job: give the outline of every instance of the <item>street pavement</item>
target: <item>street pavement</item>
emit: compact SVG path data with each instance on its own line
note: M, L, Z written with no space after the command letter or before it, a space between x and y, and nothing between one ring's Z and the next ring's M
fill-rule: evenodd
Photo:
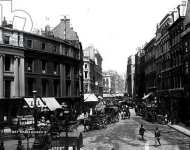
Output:
M121 120L119 122L108 125L107 128L99 130L95 130L86 132L83 132L83 144L84 146L80 149L83 150L113 150L127 150L190 150L190 137L189 137L166 125L162 125L154 123L151 123L144 120L140 117L135 115L134 110L130 110L131 112L131 119ZM154 130L157 126L161 131L161 146L155 146L154 135ZM17 142L19 141L15 140L8 140L6 141L5 142L5 150L16 150ZM139 128L141 124L143 124L145 129L146 129L145 134L145 140L141 140L139 134ZM74 132L70 133L69 132L69 136L79 136L79 133L83 131L83 126L79 126ZM31 149L34 139L30 139L30 147ZM24 145L26 149L26 144L27 142L28 141L25 140L21 141L25 144ZM63 135L61 136L64 136L64 132Z
M84 138L84 146L81 150L111 150L112 148L115 150L189 150L190 138L179 132L171 128L166 125L153 124L144 120L140 117L135 115L133 110L131 110L132 115L131 119L121 120L117 123L109 125L106 129L97 130L86 132L83 134ZM155 146L154 134L154 130L157 126L161 131L161 146ZM145 129L146 129L145 134L145 140L141 140L139 134L139 128L141 124L143 124Z

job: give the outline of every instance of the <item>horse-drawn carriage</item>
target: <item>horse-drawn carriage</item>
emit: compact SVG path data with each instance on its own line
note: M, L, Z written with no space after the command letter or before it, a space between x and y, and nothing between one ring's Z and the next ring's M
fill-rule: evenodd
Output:
M119 108L116 106L109 106L105 107L105 110L104 111L106 116L106 120L107 124L114 123L119 121Z
M100 129L105 128L108 124L118 122L119 120L119 110L117 106L107 106L105 107L104 107L102 111L97 111L92 115L91 115L84 119L84 124L85 128L89 130Z
M129 107L127 106L123 106L121 110L121 119L129 119L130 118L130 114Z

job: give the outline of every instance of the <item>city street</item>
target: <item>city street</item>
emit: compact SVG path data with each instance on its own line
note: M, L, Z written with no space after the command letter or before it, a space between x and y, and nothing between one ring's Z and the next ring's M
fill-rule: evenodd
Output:
M110 149L114 148L114 150L155 150L159 149L160 150L185 150L189 149L188 144L189 142L190 144L190 138L172 129L166 125L163 125L153 124L149 122L142 120L140 116L135 116L133 112L132 118L130 119L125 120L121 120L118 123L109 125L106 129L91 131L84 133L84 145L83 150L112 150ZM161 131L161 146L155 146L154 143L155 143L154 138L154 131L155 127L159 127ZM145 134L145 140L143 141L141 140L139 135L138 134L139 127L141 123L143 124L145 129L146 129Z

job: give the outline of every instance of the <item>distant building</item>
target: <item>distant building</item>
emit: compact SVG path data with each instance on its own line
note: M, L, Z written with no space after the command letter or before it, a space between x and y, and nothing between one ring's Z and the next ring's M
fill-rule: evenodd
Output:
M127 64L126 80L126 88L125 86L126 91L130 97L133 97L134 95L134 80L135 66L135 57L136 56L132 55L128 57Z
M76 110L80 110L79 106L81 102L82 98L83 90L83 79L82 75L83 55L82 46L79 39L65 40L61 38L57 38L56 32L52 35L47 37L47 34L39 35L31 33L15 30L11 28L6 26L0 27L0 121L9 121L10 124L11 118L17 117L18 113L23 109L24 98L33 97L32 91L35 90L37 91L37 97L55 97L59 103L66 102L70 104ZM62 23L55 29L62 31Z
M84 86L84 93L94 93L98 96L101 95L102 97L103 91L102 74L102 60L103 60L98 50L93 47L94 46L89 46L83 50L84 56L83 60L84 62L83 66Z
M104 86L103 90L104 88L103 93L105 94L109 94L124 93L124 81L123 77L116 72L117 71L110 70L108 71L104 71L103 76L103 88Z
M134 96L137 98L142 98L144 95L146 91L144 87L145 87L145 55L144 50L143 48L139 48L137 53L135 55L135 68L134 83Z
M103 92L104 94L108 94L112 93L113 89L115 89L115 87L113 83L113 78L111 74L108 74L104 72L103 75Z

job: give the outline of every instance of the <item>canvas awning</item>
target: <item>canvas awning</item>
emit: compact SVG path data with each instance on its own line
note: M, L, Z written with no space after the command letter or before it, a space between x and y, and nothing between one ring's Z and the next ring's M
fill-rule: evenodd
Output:
M54 97L42 97L43 102L45 102L45 103L50 110L53 111L59 108L63 108L61 106Z
M94 95L96 94L84 94L84 102L98 102L98 98Z
M30 108L34 108L34 98L24 98L24 99ZM38 107L42 107L40 108L46 107L43 102L42 102L40 98L37 98L36 101L36 106Z
M146 99L154 93L151 92L149 93L142 98L142 99Z
M102 100L104 98L101 96L97 96L99 97L97 98Z

